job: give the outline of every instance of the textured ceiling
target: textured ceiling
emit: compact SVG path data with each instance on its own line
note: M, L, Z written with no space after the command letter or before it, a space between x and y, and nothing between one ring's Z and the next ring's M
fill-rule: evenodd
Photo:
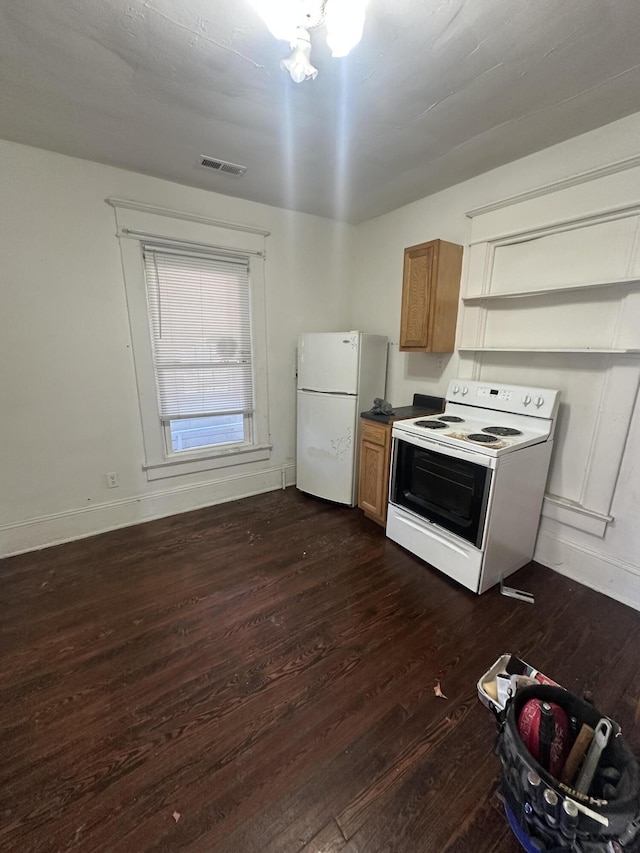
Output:
M640 110L640 0L370 0L363 41L346 59L331 59L322 29L312 33L312 60L319 70L317 80L295 85L278 66L289 47L273 39L246 0L0 0L0 137L264 203L353 222L365 220L534 151ZM249 166L241 178L205 171L196 164L203 153Z

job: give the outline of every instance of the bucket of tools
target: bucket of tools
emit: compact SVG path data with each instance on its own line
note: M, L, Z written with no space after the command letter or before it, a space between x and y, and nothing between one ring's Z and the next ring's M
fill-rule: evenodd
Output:
M591 853L628 853L640 850L640 769L615 722L602 714L590 703L559 687L544 685L520 687L508 701L504 710L497 712L498 728L497 752L502 763L502 784L507 818L522 847L528 851Z

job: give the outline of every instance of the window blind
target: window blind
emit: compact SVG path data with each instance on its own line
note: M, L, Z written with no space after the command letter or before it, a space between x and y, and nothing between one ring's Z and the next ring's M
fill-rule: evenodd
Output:
M248 259L244 258L226 257L185 252L164 247L145 245L143 251L154 364L160 416L164 420L205 415L250 413L253 409L253 380Z

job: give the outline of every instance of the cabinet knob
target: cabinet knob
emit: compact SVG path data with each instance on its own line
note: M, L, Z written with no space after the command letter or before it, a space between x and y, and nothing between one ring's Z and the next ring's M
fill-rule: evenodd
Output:
M544 399L542 396L538 396L536 399L535 403L536 407L540 408L544 403Z
M526 407L531 401L531 397L529 394L525 394L523 398L522 397L522 402Z

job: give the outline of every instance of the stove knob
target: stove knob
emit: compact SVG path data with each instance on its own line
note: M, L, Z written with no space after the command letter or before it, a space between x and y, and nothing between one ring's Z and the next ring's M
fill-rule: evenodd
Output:
M459 391L460 390L458 385L454 385L452 390L453 394L457 394Z
M468 392L468 388L467 386L463 386L462 389L462 395L465 396Z
M525 394L525 395L522 400L523 405L528 406L531 401L531 397L529 394Z
M544 399L542 396L538 396L535 401L535 403L536 407L540 408L544 403Z

